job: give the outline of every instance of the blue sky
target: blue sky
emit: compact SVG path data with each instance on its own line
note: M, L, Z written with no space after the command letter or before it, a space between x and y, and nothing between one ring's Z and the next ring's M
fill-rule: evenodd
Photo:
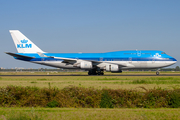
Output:
M136 49L143 50L161 50L174 57L178 60L180 60L180 8L180 0L105 0L55 0L51 1L39 0L31 0L27 1L23 0L9 0L11 1L0 0L0 38L1 42L0 47L0 67L9 68L21 67L28 68L49 68L46 66L38 65L16 60L3 52L17 52L9 32L9 30L19 30L44 51L49 52L73 53L78 52L86 52L90 53L105 52ZM171 67L180 66L180 62L178 62Z

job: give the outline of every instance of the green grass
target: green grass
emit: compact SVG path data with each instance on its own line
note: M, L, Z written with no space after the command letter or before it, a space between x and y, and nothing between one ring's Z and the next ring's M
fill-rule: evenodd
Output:
M97 80L124 80L124 78L118 77L112 78L114 77L106 77L102 78L98 78ZM127 81L127 78L126 79Z
M162 80L147 80L141 79L143 80L134 80L131 82L128 83L131 84L159 84L157 85L164 84L180 84L180 80L168 80L170 81Z
M180 76L170 76L172 77L166 76L16 76L8 77L10 76L4 77L4 76L0 78L0 83L1 81L0 87L5 87L10 85L17 86L33 86L42 88L47 87L48 89L49 85L50 82L51 86L52 87L56 87L62 89L67 86L71 85L72 86L79 86L87 88L91 87L99 89L107 88L114 89L120 89L118 88L127 89L135 89L140 86L143 86L149 89L156 87L156 88L159 87L163 88L170 89L176 86L179 86L180 84Z
M180 109L169 109L165 108L161 109L104 109L106 108L99 109L101 108L96 109L76 108L0 108L0 120L20 120L25 118L28 120L28 119L35 120L58 120L56 119L63 120L82 120L86 119L87 120L120 120L118 119L125 120L138 120L151 119L155 120L157 119L176 120L180 119Z
M17 71L19 72L0 72L0 75L87 75L87 72L59 72L55 71L41 72L23 72ZM105 75L121 75L136 74L151 74L155 75L156 71L124 71L121 73L117 73L105 72ZM180 74L180 71L161 71L160 74Z
M0 76L0 83L1 81L0 87L6 87L10 85L18 86L22 86L26 87L26 86L42 88L50 88L48 87L62 89L68 86L79 86L83 88L90 88L101 89L105 88L116 89L124 89L133 90L146 91L153 88L169 89L180 88L180 76L121 76L45 76L35 77L31 76L25 77L27 76L19 77L4 77ZM23 108L25 107L17 108L7 108L3 107L5 108L0 108L0 120L8 120L33 119L54 120L58 119L67 120L80 120L85 119L90 120L99 119L97 120L111 119L115 120L123 119L121 120L134 119L132 120L138 119L142 120L147 119L167 119L171 120L172 119L177 120L175 119L180 119L180 109L165 108L157 109L133 108L134 109L124 108L119 109L115 108L111 109L103 108L102 109L98 108L39 108L41 107L33 108ZM4 73L6 72L0 73L2 75L10 74L8 75L47 75L47 73L56 75L87 75L87 72L78 72L74 73L74 72L70 73L36 72L33 73L29 72L18 72L10 73L12 72ZM123 72L122 75L135 74L155 74L155 72ZM161 74L180 74L180 72L161 72ZM121 75L121 73L105 73L105 75ZM119 100L120 104L123 104L123 99ZM91 100L91 98L88 98L87 101ZM112 98L113 103L114 102Z

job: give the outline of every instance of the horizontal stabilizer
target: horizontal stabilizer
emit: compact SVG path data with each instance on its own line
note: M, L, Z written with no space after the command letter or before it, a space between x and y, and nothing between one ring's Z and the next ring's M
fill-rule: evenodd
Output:
M15 53L5 52L5 53L17 58L23 58L32 59L36 57L32 57L21 55Z

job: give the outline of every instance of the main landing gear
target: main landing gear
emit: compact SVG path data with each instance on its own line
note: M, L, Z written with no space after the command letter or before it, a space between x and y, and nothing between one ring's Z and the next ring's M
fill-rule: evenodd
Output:
M95 69L91 69L93 70L89 70L88 75L104 75L104 71L102 70L98 70L98 71Z

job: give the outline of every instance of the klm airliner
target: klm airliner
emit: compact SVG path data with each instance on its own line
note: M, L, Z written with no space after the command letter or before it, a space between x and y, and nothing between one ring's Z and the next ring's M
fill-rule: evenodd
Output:
M87 75L104 75L104 71L113 72L117 72L121 73L123 71L121 70L134 69L157 69L175 64L177 61L176 59L168 55L164 52L163 51L151 50L134 50L120 51L101 53L48 53L43 51L38 47L29 39L20 32L21 31L15 30L10 30L10 32L18 53L5 52L8 54L12 56L16 59L39 64L60 68L75 69L81 69L89 71ZM156 74L159 75L159 70L157 70Z

